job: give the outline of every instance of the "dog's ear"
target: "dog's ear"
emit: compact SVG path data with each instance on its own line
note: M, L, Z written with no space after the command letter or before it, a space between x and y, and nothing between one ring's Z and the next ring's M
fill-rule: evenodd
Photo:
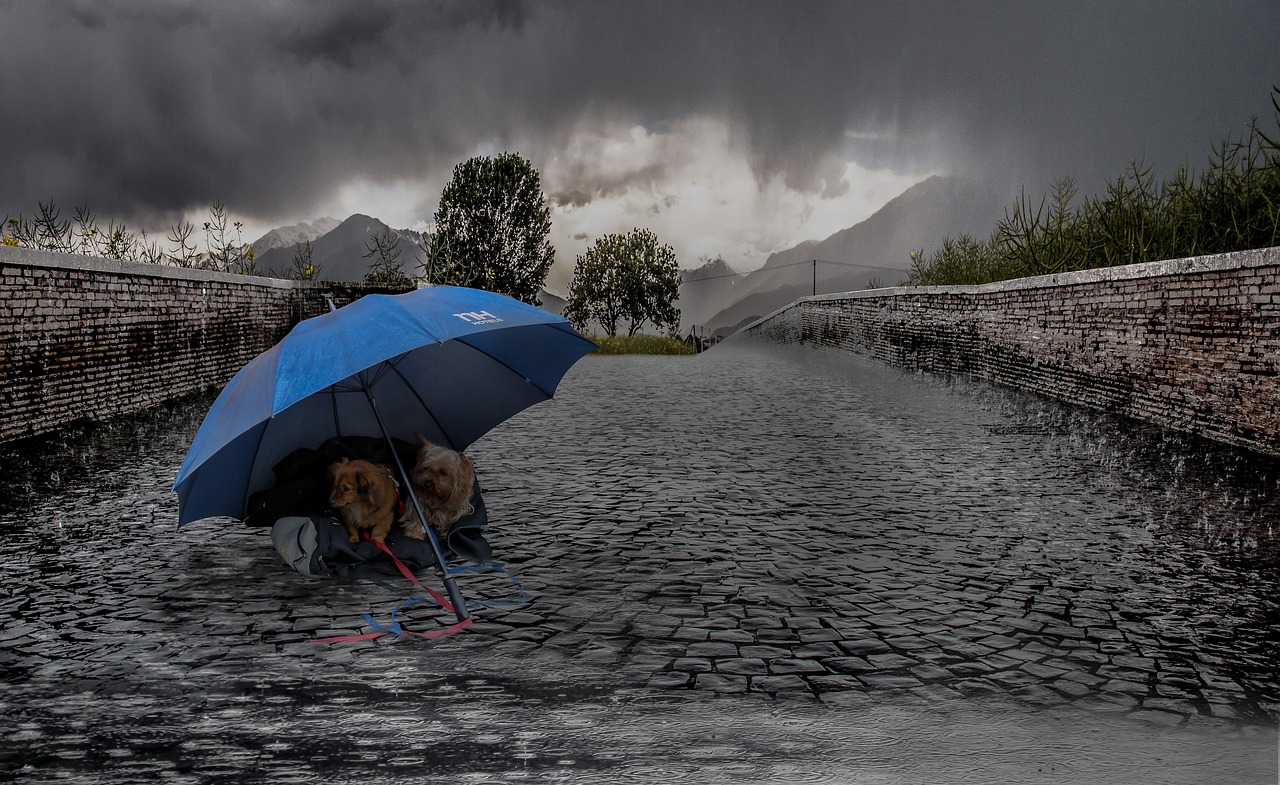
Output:
M356 482L357 492L362 496L368 498L370 497L373 485L365 471L356 471Z
M474 483L475 470L474 465L470 458L461 453L458 453L458 470L456 480L457 486L454 492L464 501L470 497L473 481Z
M449 507L459 511L459 515L468 506L468 502L471 496L474 479L474 466L471 460L461 453L457 453L457 459L454 463L454 474L450 479L450 488L447 500Z
M415 432L415 436L418 442L420 448L424 448L428 446L430 442L426 437L419 432Z

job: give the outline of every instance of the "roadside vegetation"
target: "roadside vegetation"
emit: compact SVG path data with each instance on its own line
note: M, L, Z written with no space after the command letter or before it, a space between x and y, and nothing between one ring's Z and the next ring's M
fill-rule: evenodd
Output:
M660 242L651 230L637 228L625 234L607 234L601 237L583 254L577 257L564 316L580 331L586 330L591 323L597 324L610 337L617 336L621 326L625 325L628 336L636 336L648 325L670 331L679 330L680 312L674 305L679 289L679 270L673 248Z
M62 210L55 202L39 203L33 217L6 217L0 227L0 244L57 252L80 254L118 260L240 273L250 275L258 274L254 251L242 238L242 222L231 219L224 205L216 202L210 210L209 220L202 223L205 251L199 251L194 224L183 220L171 226L165 238L167 245L163 246L144 231L133 232L123 223L110 221L105 228L99 227L96 217L87 203L74 209L74 217L64 217Z
M401 245L404 234L387 228L369 237L363 256L370 260L364 282L396 289L410 289L419 284L467 286L500 293L537 306L555 255L550 241L550 211L537 169L517 153L504 153L494 157L477 156L458 164L444 189L431 229L412 242L416 267L407 271ZM674 304L679 291L679 271L674 251L648 229L636 228L624 234L605 234L577 259L565 316L583 333L594 328L604 333L602 353L686 354L679 339L644 335L641 331L650 328L673 337L681 317ZM310 241L298 244L289 267L281 271L260 269L253 248L242 239L243 222L231 218L222 203L215 203L203 225L204 249L200 251L196 226L184 220L173 224L162 243L113 221L102 230L87 205L76 208L74 218L64 218L61 209L52 202L40 203L34 217L6 217L0 223L0 244L178 267L298 279L318 279L322 274ZM618 340L618 330L625 330L627 340Z
M594 354L607 355L644 354L649 355L691 355L695 353L694 347L688 342L675 337L640 334L634 335L590 336L600 346Z
M1070 177L1056 181L1050 194L1035 204L1025 193L1011 206L986 241L967 233L947 238L934 253L911 252L912 269L906 285L950 285L979 284L1013 278L1269 247L1280 245L1280 89L1276 87L1271 96L1276 129L1265 131L1255 118L1241 138L1227 137L1212 149L1206 169L1197 176L1184 164L1171 178L1158 181L1151 167L1135 161L1100 194L1076 203L1077 183Z
M540 175L530 162L514 152L493 157L477 156L457 165L442 193L433 228L424 238L421 248L425 255L420 265L421 279L428 283L464 286L497 292L534 305L541 305L538 296L554 260L554 250L548 239L551 227L550 210L540 184Z

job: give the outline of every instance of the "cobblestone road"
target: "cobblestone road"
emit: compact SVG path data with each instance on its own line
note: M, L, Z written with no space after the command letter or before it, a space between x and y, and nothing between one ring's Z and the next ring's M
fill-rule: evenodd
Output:
M849 719L925 707L933 717L994 703L1030 713L996 723L1007 739L1059 711L1151 727L1213 728L1212 749L1229 750L1240 782L1274 780L1274 717L1280 698L1276 463L987 385L906 374L856 358L728 345L697 358L587 358L567 377L556 400L519 415L473 447L491 516L494 551L523 581L531 602L513 611L479 607L473 631L431 644L390 641L335 647L312 646L314 636L365 630L360 614L388 609L406 593L402 586L302 579L280 565L264 533L206 521L173 533L176 503L167 489L206 402L174 407L163 424L122 422L31 454L1 456L21 487L3 516L0 664L5 667L3 774L185 777L192 781L361 777L372 768L397 777L423 755L382 759L364 745L424 729L435 733L425 760L437 774L608 770L610 779L679 779L680 765L639 748L665 736L653 728L691 706L716 706L703 740L739 721L734 707L767 705L762 761L744 760L746 742L671 753L697 771L717 765L737 782L786 773L792 744L819 756L859 736ZM636 723L583 747L578 732L621 712ZM958 727L995 727L933 720L932 730L912 730L935 753ZM510 599L501 580L464 578L472 598ZM516 707L539 718L535 736L521 736L507 720ZM1161 753L1166 763L1196 745L1184 738ZM792 719L806 730L803 745L785 729ZM814 723L842 729L827 739Z
M662 361L620 360L606 373L567 387L555 410L515 422L475 454L482 466L497 469L492 488L498 520L512 521L497 541L540 597L536 608L489 627L515 651L550 645L597 663L620 666L651 686L729 692L755 691L840 701L844 692L906 690L931 697L1005 693L1042 705L1082 701L1177 716L1262 717L1276 708L1278 664L1274 472L1232 488L1222 476L1194 477L1187 455L1199 446L1149 432L1115 433L1120 422L976 385L953 385L847 358L765 359L728 354L685 365L673 377ZM539 434L565 431L570 421L580 437L544 439ZM1160 446L1184 468L1161 465ZM531 510L520 499L543 499Z

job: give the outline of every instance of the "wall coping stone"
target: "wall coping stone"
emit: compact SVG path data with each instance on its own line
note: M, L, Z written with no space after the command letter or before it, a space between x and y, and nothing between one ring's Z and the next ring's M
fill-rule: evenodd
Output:
M300 289L323 288L334 283L321 281L302 281L180 267L167 265L115 260L78 254L8 246L0 246L0 264L7 264L85 272L98 272L113 275L175 279L266 287L280 289Z
M743 329L743 333L782 343L799 343L872 356L893 365L926 372L956 373L1042 394L1273 455L1280 455L1280 331L1280 298L1277 294L1280 248L1263 249L1024 278L976 286L901 287L804 297Z
M901 297L917 297L923 295L973 295L1114 281L1121 281L1280 265L1280 246L1266 248L1157 261L1011 279L980 285L901 286L804 296L741 328L738 332L744 333L800 304L868 298Z

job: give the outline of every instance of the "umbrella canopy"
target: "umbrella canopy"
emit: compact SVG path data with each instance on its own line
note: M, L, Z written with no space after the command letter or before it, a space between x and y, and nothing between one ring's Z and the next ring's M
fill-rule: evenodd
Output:
M179 526L211 516L244 517L248 496L273 484L275 464L298 447L314 447L332 436L392 436L412 443L415 431L459 451L517 412L552 397L561 378L576 361L596 348L563 318L500 294L458 287L431 287L400 295L368 295L341 309L298 323L282 341L248 363L222 390L197 432L173 487L179 498Z

